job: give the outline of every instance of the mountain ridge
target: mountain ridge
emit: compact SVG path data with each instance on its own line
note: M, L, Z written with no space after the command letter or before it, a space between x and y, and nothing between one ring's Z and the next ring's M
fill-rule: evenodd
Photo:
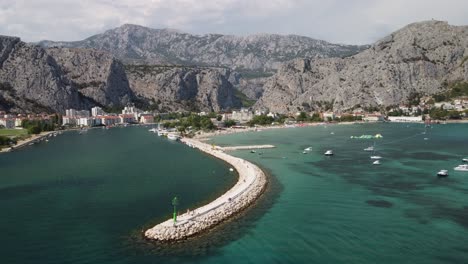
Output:
M125 24L119 27L108 30L103 33L94 35L81 41L65 42L40 41L36 44L46 47L56 46L65 47L91 48L108 51L126 63L161 64L167 63L172 64L216 66L224 66L233 69L245 69L259 71L270 71L278 69L281 63L297 57L315 57L348 56L368 47L366 46L336 44L299 35L292 35L269 34L263 33L244 36L213 34L196 35L172 29L155 29L133 24Z
M436 94L446 89L447 83L468 81L468 64L461 64L468 57L468 26L452 26L442 21L424 21L410 24L377 41L369 48L355 55L345 58L335 58L299 59L287 63L272 77L266 82L263 94L254 107L261 108L267 108L276 112L292 112L304 110L324 109L323 105L332 105L334 110L341 111L352 109L358 106L390 106L405 102L413 92L428 95Z

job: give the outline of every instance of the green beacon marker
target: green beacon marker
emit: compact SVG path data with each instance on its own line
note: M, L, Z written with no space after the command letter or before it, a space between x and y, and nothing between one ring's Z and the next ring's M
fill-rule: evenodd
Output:
M173 213L173 215L174 225L177 221L177 212L178 198L176 197L174 197L172 201L173 209L174 207Z

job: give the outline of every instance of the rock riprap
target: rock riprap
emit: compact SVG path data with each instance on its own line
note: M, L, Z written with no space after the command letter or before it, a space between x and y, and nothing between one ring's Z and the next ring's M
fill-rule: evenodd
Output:
M234 215L254 202L262 193L267 183L266 175L259 167L245 160L226 154L222 150L196 140L184 138L181 141L186 144L197 148L211 155L227 162L237 170L239 174L238 182L229 190L217 199L208 204L179 216L175 224L172 218L149 229L145 232L145 236L150 239L169 242L171 241L182 240L209 229Z

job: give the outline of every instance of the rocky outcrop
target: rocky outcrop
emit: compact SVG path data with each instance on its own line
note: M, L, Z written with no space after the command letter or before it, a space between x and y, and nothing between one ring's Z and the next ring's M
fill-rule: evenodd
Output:
M56 61L62 69L65 75L74 85L79 92L84 96L99 105L110 107L121 106L131 103L135 98L133 92L130 88L123 64L108 53L90 49L51 48L46 50Z
M301 57L336 57L352 55L366 48L366 46L341 45L296 35L289 35L261 34L242 37L236 36L215 34L201 35L193 35L169 29L154 29L128 24L88 38L82 41L70 42L61 42L43 41L38 44L48 47L55 46L63 47L90 48L107 51L127 63L152 64L167 64L213 66L221 66L233 69L243 69L261 71L268 71L278 68L282 62Z
M217 68L183 67L165 66L133 65L126 65L126 72L131 88L137 96L148 99L152 102L153 108L163 112L172 111L188 110L197 111L217 111L240 107L241 103L235 95L234 89L232 85L228 80L230 73L229 69Z
M330 108L340 111L359 106L386 106L404 103L412 93L429 94L437 93L444 89L448 83L468 80L468 63L465 63L468 57L468 26L452 26L445 22L434 21L411 24L373 44L370 48L356 55L346 58L338 58L300 59L286 63L276 74L267 81L263 95L254 107L268 108L272 111L281 113Z
M42 48L26 44L17 38L7 37L0 37L0 56L1 60L0 69L0 108L13 112L40 112L45 111L49 112L54 111L62 112L67 108L71 107L78 108L84 107L87 102L80 97L78 92L64 75L63 71L52 56L51 56Z
M21 42L18 38L6 37L0 37L0 109L12 112L58 112L63 113L67 108L88 109L95 105L116 108L131 103L136 103L139 108L163 111L193 110L217 111L240 107L240 101L235 95L234 88L228 80L231 74L230 70L223 68L208 68L165 66L125 66L107 52L90 49L64 48L52 48L46 49Z

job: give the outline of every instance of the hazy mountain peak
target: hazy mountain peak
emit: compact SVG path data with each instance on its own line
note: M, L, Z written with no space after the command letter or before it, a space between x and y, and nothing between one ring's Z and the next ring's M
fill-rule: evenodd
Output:
M127 62L135 62L147 64L176 64L220 66L253 70L267 71L277 69L282 62L301 57L330 57L351 55L365 48L364 46L338 45L302 36L292 35L264 34L266 33L245 36L225 35L217 34L195 35L172 29L154 29L132 24L125 24L120 27L109 30L81 41L73 42L40 42L44 47L55 46L89 48L104 50Z

